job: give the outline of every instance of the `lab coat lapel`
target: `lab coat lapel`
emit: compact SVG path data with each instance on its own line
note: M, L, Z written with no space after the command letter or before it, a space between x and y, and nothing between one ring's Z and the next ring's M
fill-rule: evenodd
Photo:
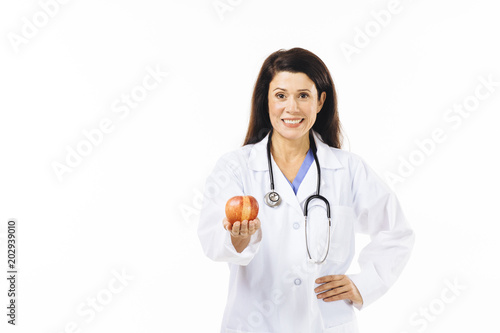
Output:
M328 172L332 172L337 169L343 168L343 166L331 150L331 147L323 143L319 135L313 131L313 134L317 149L317 155L321 169L321 174L322 176L320 188L320 194L324 195L324 190L327 185L325 182L326 176ZM318 177L316 161L314 161L311 165L298 190L297 197L302 207L304 207L305 202L309 196L316 194L317 186L317 177ZM331 201L331 205L337 203ZM328 185L333 186L333 183Z
M269 135L268 135L259 142L255 143L252 148L249 157L249 168L254 171L261 171L266 172L268 171L267 152L267 144ZM266 187L270 187L269 183Z
M333 148L324 143L321 138L317 133L313 131L313 134L317 148L317 156L321 166L321 170L326 169L330 169L332 170L344 168L344 166L340 162L336 156L332 151L332 149L335 150L335 148Z

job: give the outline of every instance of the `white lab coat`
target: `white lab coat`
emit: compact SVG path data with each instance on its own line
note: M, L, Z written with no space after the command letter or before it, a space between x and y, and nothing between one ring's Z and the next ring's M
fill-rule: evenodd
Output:
M282 198L280 207L272 208L264 204L264 196L270 190L270 186L266 148L268 136L256 144L247 145L220 158L206 183L204 202L200 217L198 233L205 254L213 260L228 262L230 273L227 301L221 331L225 333L267 332L280 333L307 332L346 333L358 332L353 305L348 301L325 302L317 299L314 291L316 278L333 274L345 274L354 256L354 234L358 232L370 235L372 240L359 255L360 274L348 275L357 287L364 301L362 309L384 294L397 278L408 260L414 241L414 235L407 222L395 195L363 160L355 154L328 146L322 142L318 134L314 133L321 170L321 194L329 200L332 213L332 225L329 255L323 264L317 265L308 261L305 241L303 208L306 198L316 192L317 176L316 163L312 164L302 182L296 195L276 163L272 160L275 188ZM238 254L232 245L229 233L222 226L226 201L235 195L253 195L260 205L259 217L262 228L253 235L247 248ZM310 204L316 207L317 218L308 223L311 255L319 260L326 249L327 221L321 217L323 203Z

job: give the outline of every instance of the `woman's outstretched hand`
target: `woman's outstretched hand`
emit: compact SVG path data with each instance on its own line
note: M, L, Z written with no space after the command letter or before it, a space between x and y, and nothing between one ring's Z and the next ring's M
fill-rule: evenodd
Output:
M231 240L233 245L238 253L240 253L248 246L251 236L260 229L261 221L257 218L250 221L245 220L240 222L240 221L235 222L231 225L227 218L223 218L223 224L224 228L230 232L231 236Z
M322 299L326 302L336 301L341 300L349 300L355 304L359 305L363 305L363 300L357 288L350 278L345 275L329 275L316 279L316 284L320 284L320 286L316 287L314 291L317 293L317 298Z

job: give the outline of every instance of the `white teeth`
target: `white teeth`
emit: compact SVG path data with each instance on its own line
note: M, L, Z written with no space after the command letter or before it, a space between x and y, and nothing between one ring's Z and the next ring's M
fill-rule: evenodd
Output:
M302 120L303 119L295 120L288 120L284 119L283 121L287 124L297 124L301 122Z

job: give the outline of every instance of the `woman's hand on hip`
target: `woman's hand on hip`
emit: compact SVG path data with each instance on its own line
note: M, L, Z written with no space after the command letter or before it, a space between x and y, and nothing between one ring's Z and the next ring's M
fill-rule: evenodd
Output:
M363 301L362 297L359 292L359 291L351 279L345 275L329 275L322 277L318 278L315 282L320 285L314 290L317 294L317 299L322 299L326 302L336 301L341 300L349 300L354 303L358 305L362 305Z

